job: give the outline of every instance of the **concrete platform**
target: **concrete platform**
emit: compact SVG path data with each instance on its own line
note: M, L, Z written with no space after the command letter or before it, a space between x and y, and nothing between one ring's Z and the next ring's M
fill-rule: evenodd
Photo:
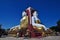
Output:
M60 40L60 36L47 36L49 37L37 38L31 38L25 39L22 37L19 38L11 37L0 38L0 40Z

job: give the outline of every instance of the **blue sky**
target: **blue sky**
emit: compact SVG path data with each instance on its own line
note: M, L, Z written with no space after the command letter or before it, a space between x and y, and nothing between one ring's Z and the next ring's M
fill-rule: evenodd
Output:
M2 24L2 27L8 29L6 28L10 28L19 24L20 24L20 20L22 17L21 13L22 15L22 11L23 11L28 7L30 6L36 10L37 10L37 11L39 15L38 16L41 21L45 26L46 24L46 27L50 27L56 25L56 23L60 18L60 1L58 0L0 0L0 24Z

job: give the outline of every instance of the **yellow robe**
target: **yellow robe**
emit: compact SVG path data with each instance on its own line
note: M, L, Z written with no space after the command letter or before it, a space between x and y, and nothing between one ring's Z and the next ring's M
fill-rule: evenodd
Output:
M28 16L24 16L23 18L25 19L21 21L23 22L20 23L20 27L23 28L27 28L28 24Z

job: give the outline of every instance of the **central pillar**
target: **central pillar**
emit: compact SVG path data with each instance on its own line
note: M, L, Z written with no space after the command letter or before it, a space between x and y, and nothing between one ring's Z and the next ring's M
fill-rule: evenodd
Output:
M31 7L29 7L29 9L28 7L26 11L28 18L28 28L30 32L31 37L35 37L34 29L32 25L32 18L31 11Z

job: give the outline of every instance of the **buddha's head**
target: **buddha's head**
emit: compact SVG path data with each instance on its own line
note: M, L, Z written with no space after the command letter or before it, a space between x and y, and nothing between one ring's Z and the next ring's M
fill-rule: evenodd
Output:
M34 11L33 16L38 16L37 11Z
M26 16L27 15L25 11L22 12L22 17Z

